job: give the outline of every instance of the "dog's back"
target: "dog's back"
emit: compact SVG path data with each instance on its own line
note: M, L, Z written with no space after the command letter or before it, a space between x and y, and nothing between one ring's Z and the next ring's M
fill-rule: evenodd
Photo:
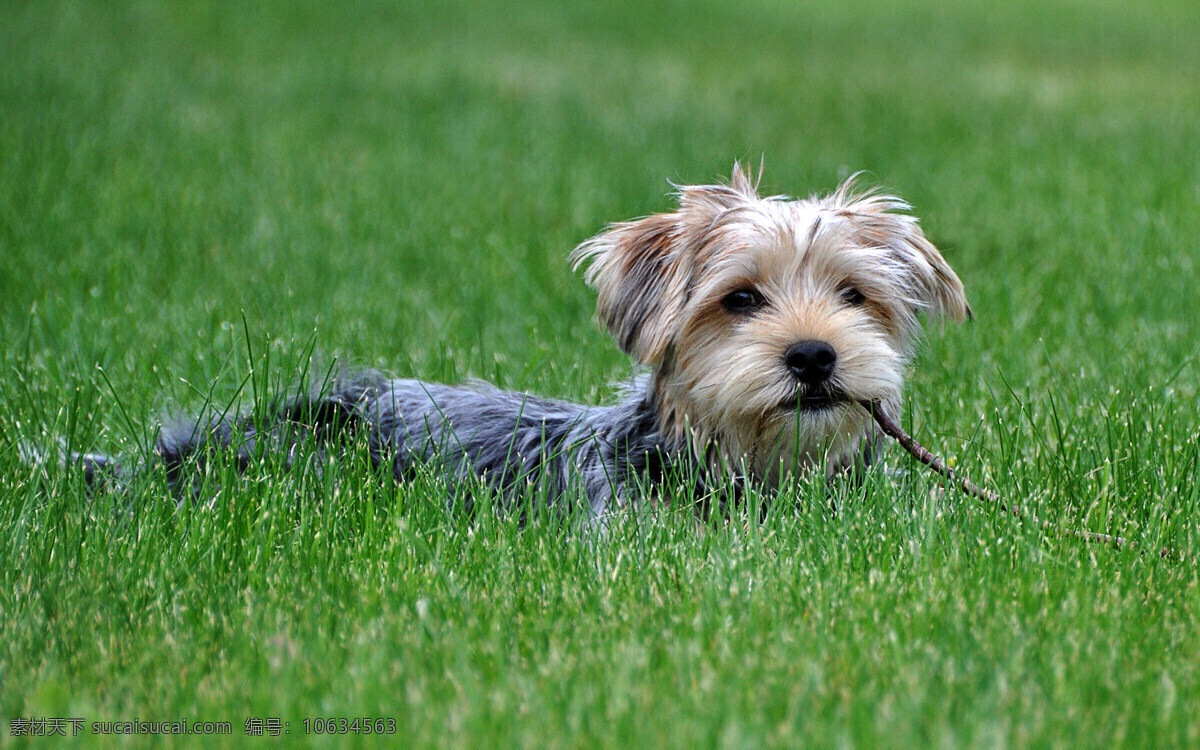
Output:
M178 420L163 426L149 462L162 468L175 495L182 502L196 497L204 477L204 465L217 453L233 459L241 472L257 459L278 460L291 470L299 458L321 461L330 445L364 432L372 464L388 466L396 480L405 482L421 471L434 471L455 488L480 481L509 501L529 492L542 493L551 502L571 492L583 496L597 517L625 500L625 486L633 474L661 473L662 446L656 432L653 407L636 388L623 403L613 406L588 406L501 390L480 381L454 387L411 379L390 379L376 371L361 371L337 378L329 385L312 389L302 396L278 400L262 414L219 415ZM72 455L93 488L106 489L132 481L148 468L146 462L125 463L111 456L93 453Z

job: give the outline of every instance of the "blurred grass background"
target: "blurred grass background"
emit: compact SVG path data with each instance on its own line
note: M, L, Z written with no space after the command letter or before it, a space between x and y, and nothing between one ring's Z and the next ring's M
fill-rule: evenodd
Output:
M925 478L880 479L836 517L823 513L823 487L807 487L811 515L775 518L753 534L700 533L683 517L592 551L539 527L522 534L503 521L468 524L442 515L436 488L334 487L261 476L221 509L180 519L152 496L132 519L118 500L88 501L72 472L20 463L20 443L137 452L164 413L235 398L252 365L278 384L293 381L309 356L447 382L475 376L549 395L599 401L629 365L592 320L593 297L564 261L571 247L611 222L669 208L669 183L713 182L737 160L765 164L764 191L799 195L827 191L857 169L906 197L966 284L977 322L932 332L910 391L910 424L924 442L1051 519L1195 549L1200 221L1200 10L1191 2L810 2L394 3L363 2L6 2L0 10L0 451L2 707L5 717L64 711L99 718L290 716L371 710L399 717L413 744L634 745L1186 745L1199 743L1195 568L1046 538L955 498L930 498Z

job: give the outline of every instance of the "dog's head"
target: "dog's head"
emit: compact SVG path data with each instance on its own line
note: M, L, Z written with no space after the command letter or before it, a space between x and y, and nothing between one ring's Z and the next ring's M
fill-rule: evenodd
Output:
M590 262L585 278L598 292L598 316L625 352L652 369L665 433L693 439L705 456L715 453L735 467L770 481L798 464L843 463L869 429L870 418L855 402L876 400L893 409L900 403L906 366L919 330L919 313L961 320L971 314L960 279L924 235L902 199L873 191L856 192L853 177L827 197L802 200L759 196L752 177L736 165L729 185L681 186L678 210L616 225L580 245L571 256L577 266Z

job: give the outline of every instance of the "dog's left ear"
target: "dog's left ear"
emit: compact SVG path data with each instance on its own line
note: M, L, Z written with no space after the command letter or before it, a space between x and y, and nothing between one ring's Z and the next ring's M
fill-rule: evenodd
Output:
M938 250L925 236L916 218L907 213L911 207L899 197L877 193L853 195L853 177L838 189L833 198L838 213L849 221L856 240L864 245L881 248L908 270L913 293L922 308L933 314L945 316L959 322L973 317L962 282Z
M945 316L959 323L974 317L966 296L962 282L938 250L925 236L915 218L906 215L886 214L891 225L888 229L891 239L889 246L906 261L911 271L915 285L927 307L927 311L933 314Z

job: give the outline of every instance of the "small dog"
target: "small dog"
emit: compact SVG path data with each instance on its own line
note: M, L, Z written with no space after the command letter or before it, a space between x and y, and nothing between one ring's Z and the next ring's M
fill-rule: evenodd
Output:
M485 384L447 386L362 372L338 378L332 386L275 407L267 418L221 417L164 427L153 452L177 492L186 495L211 448L234 451L243 466L268 447L285 451L289 465L306 438L328 446L332 436L356 428L366 431L371 459L402 481L423 467L436 467L458 488L480 480L511 501L532 485L549 500L582 498L597 521L668 482L685 482L698 503L721 502L747 482L769 490L797 471L815 469L831 475L870 460L874 423L859 403L870 400L896 416L922 312L961 321L971 315L960 279L924 235L902 199L872 191L855 192L853 176L828 197L803 200L759 196L753 176L735 164L730 184L679 187L677 210L614 225L578 246L570 258L598 294L598 317L622 349L644 368L615 406L586 406L502 391ZM94 484L129 473L106 455L77 456Z

